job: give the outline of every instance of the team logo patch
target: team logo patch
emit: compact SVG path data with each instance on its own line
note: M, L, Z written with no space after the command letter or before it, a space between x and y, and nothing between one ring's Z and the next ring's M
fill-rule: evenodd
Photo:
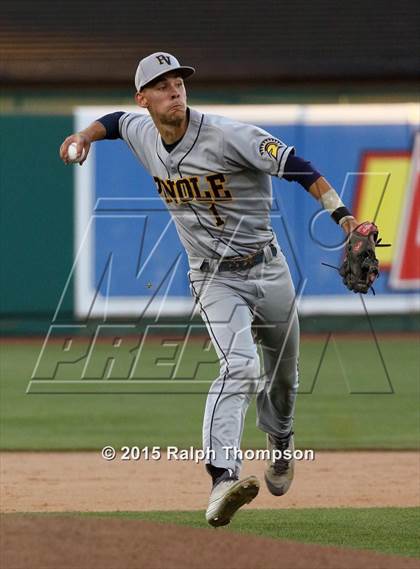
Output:
M276 160L277 160L278 155L280 147L282 146L280 140L273 138L265 138L261 143L259 149L261 155L267 154Z

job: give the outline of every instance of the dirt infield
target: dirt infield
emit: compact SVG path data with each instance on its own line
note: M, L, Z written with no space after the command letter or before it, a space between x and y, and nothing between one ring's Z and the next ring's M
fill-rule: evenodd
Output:
M2 540L1 565L3 569L191 569L199 568L262 569L341 569L357 568L384 569L418 569L418 560L378 554L371 552L306 544L228 533L222 530L199 529L131 520L89 518L41 517L15 515L3 517L1 525Z
M0 454L1 511L14 514L1 517L1 567L5 569L111 569L160 569L229 567L233 569L290 569L347 569L354 568L409 569L418 567L418 560L349 549L306 544L228 533L222 529L198 529L126 519L23 515L18 512L205 510L210 482L202 465L189 461L169 461L165 455L158 461L105 461L98 452L27 453L23 452L4 452ZM414 506L419 504L418 482L420 474L419 454L414 452L318 452L314 461L298 462L295 482L289 494L279 499L272 497L262 484L260 494L248 508L261 508ZM263 461L245 461L243 475L255 473L262 481L264 466Z
M123 461L119 458L108 462L101 457L100 452L2 452L0 456L1 512L125 511L172 510L205 510L209 489L209 479L202 463L168 460L165 454L159 461ZM249 508L353 507L406 507L419 505L418 481L420 477L419 453L413 452L367 452L317 452L313 461L301 461L297 463L295 481L289 493L280 499L270 496L263 483L259 495ZM263 480L264 462L259 460L245 461L243 475L255 474Z

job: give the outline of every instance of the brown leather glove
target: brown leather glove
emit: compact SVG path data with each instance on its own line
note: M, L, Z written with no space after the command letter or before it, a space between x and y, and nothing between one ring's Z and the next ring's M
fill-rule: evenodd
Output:
M378 240L378 228L373 222L365 221L359 225L351 232L346 245L346 251L344 260L339 269L340 274L346 287L356 293L367 293L375 281L379 276L379 263L375 253L375 249L380 240Z

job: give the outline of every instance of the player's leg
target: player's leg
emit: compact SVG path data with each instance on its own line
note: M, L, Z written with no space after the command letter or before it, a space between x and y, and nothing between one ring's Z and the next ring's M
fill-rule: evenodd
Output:
M263 360L264 374L257 396L257 426L265 432L272 434L279 438L287 437L292 428L298 385L299 330L299 326L296 311L290 313L290 320L285 323L278 323L272 328L273 322L257 320L257 337L260 342Z
M193 295L197 298L201 315L205 323L220 363L220 374L211 386L207 399L203 427L203 443L205 450L209 449L213 457L209 462L215 467L233 470L237 475L241 462L239 450L245 415L253 395L256 391L260 374L260 363L257 349L252 332L253 313L247 300L247 281L240 281L237 288L226 283L222 277L211 280L192 280Z
M256 391L260 370L258 354L251 330L252 314L249 304L238 290L224 282L221 278L203 281L199 274L195 281L192 272L191 283L192 291L198 302L201 314L208 330L220 362L220 375L212 384L207 398L203 426L203 448L208 449L210 458L206 467L212 478L213 484L205 519L213 526L218 526L228 524L235 512L243 505L249 502L257 495L259 488L259 481L253 476L239 481L239 471L241 463L240 446L245 415L252 396Z
M257 305L258 316L255 322L255 332L261 345L264 369L264 380L260 384L257 400L257 425L267 434L268 448L272 451L293 451L293 437L292 428L298 384L299 330L294 291L288 268L282 254L264 267L264 277L261 281L262 289ZM287 491L293 478L294 460L279 458L269 462L265 478L270 491L276 495L282 495Z

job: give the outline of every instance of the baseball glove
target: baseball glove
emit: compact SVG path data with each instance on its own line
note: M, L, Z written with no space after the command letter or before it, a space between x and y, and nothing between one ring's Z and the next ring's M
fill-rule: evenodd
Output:
M367 293L375 281L379 276L379 263L375 253L375 249L380 243L380 239L378 239L378 227L372 222L366 221L357 226L351 233L346 244L345 255L344 259L339 269L339 272L346 287L356 293ZM374 294L374 288L371 289Z

